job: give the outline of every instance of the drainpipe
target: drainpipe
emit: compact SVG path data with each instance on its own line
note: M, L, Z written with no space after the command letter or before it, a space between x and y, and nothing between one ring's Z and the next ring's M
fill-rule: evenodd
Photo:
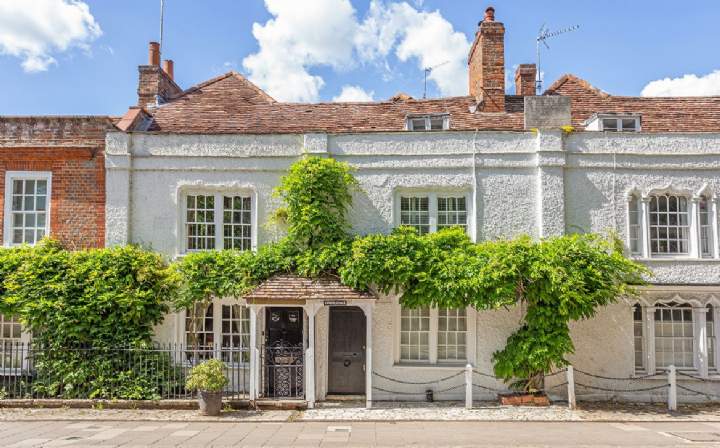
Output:
M476 155L477 157L476 142L479 129L476 128L474 133L472 147L472 157L471 161L472 165L472 171L473 187L472 191L473 213L473 223L472 227L473 231L473 241L476 242L478 241L478 231L477 226L478 216L478 197L477 184L478 180L477 178Z

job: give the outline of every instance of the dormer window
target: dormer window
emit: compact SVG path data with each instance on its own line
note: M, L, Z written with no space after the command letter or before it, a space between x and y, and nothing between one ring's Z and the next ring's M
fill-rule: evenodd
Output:
M618 132L639 132L641 129L641 117L637 114L621 114L609 113L607 114L595 114L585 122L585 129L589 131Z
M449 114L431 114L429 115L408 116L406 122L406 129L409 131L440 131L449 129Z

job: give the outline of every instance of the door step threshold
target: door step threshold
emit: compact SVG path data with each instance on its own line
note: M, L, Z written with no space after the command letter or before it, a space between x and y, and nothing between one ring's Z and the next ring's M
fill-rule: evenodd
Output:
M303 410L307 409L307 401L303 400L281 399L259 399L255 401L255 406L261 409L278 410Z
M339 395L331 394L326 396L325 401L339 401L343 402L348 401L366 401L366 395Z

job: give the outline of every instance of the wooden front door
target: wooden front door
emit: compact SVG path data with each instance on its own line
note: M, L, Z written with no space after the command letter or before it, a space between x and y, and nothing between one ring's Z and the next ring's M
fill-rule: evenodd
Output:
M329 370L328 393L333 394L365 394L365 357L366 335L366 319L362 310L355 307L330 307L329 355Z

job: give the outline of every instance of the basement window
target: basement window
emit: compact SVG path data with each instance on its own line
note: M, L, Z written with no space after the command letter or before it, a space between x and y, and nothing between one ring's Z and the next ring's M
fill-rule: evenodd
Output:
M449 129L449 114L432 114L430 115L408 116L406 120L406 129L409 131L440 131Z

